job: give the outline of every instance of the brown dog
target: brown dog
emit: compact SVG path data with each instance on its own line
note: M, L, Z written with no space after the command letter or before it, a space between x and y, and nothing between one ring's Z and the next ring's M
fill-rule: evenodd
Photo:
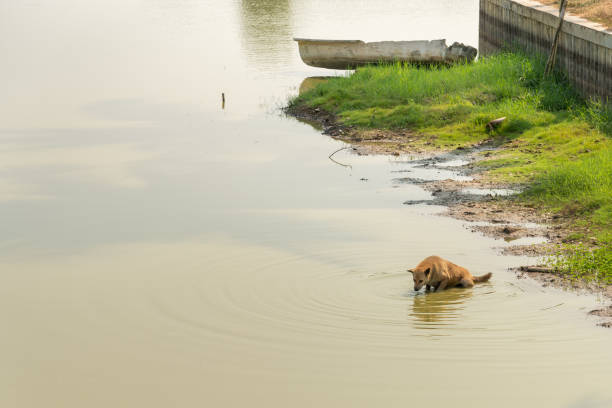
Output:
M417 291L421 289L423 285L426 285L426 290L430 290L431 288L435 291L457 286L461 286L466 288L473 287L474 283L487 282L493 274L489 273L481 276L474 276L466 269L462 267L436 256L430 256L421 261L415 268L407 270L413 274L414 284L414 290Z

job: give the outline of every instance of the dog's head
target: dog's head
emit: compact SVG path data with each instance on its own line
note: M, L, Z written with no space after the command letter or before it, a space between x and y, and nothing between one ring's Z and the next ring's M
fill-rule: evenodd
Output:
M414 290L419 291L423 286L429 282L429 278L431 269L429 268L419 268L409 269L408 272L412 273L414 282Z

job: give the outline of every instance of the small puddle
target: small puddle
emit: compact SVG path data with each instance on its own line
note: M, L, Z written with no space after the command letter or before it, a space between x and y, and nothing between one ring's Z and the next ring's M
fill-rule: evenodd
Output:
M451 160L438 163L435 164L436 167L459 167L464 166L470 163L470 161L463 159L455 159Z
M446 180L463 181L469 181L473 180L473 177L460 174L459 172L450 170L442 169L433 166L427 167L419 166L415 165L405 169L393 171L406 174L406 177L397 178L393 179L393 182L398 183L406 183L421 184L426 182Z
M536 237L523 237L514 239L511 237L506 237L505 236L504 241L513 243L511 244L513 245L535 245L544 243L548 242L548 239L544 237L540 236Z
M521 223L505 222L499 222L477 221L470 221L469 224L471 226L509 226L522 228L529 229L544 228L541 224L530 222Z
M460 193L465 194L483 196L507 196L514 195L519 193L519 191L510 189L497 189L475 188L467 188L461 190Z

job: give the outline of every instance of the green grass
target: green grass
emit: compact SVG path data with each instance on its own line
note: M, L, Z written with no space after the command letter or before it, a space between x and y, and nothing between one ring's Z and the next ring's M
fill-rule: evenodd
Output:
M570 239L578 240L595 237L604 252L609 255L612 213L612 110L609 105L583 100L559 72L543 80L544 60L514 53L502 53L471 64L426 68L403 64L363 67L350 76L333 78L291 101L290 106L318 107L336 115L341 123L365 129L404 129L421 136L417 139L433 147L452 148L470 146L485 140L493 140L500 148L482 155L478 164L485 170L485 175L492 180L526 185L527 189L520 199L534 203L540 208L556 212L574 221L577 230ZM486 125L490 120L504 116L508 118L493 133L487 132ZM601 267L609 268L609 262Z
M562 274L572 279L582 279L612 285L612 243L607 243L601 247L595 248L589 248L582 244L574 245L566 245L560 248L547 259L547 263Z
M606 148L593 153L586 154L575 161L568 161L551 168L539 175L523 194L526 199L545 206L565 216L579 218L582 223L588 223L593 236L603 243L612 242L612 149ZM581 240L582 236L575 236L576 240Z
M539 144L546 144L544 156L575 156L585 149L599 149L598 140L603 134L612 135L612 115L609 109L600 104L584 102L561 75L557 74L542 80L544 61L512 53L505 53L482 59L476 63L426 69L400 63L389 65L359 68L352 76L334 78L293 100L291 104L318 107L337 115L342 123L363 128L392 129L408 129L422 135L430 145L449 148L470 145L490 137L485 128L490 120L504 116L508 119L494 132L500 143L507 143L520 136L522 143L532 150ZM505 168L491 174L514 181L529 178L537 169L527 156L516 153L490 159L486 165L492 168ZM570 140L569 135L573 141L571 146L567 144Z
M473 106L491 105L491 102L510 99L533 98L535 93L526 89L534 90L533 84L539 84L542 70L542 62L509 52L480 60L478 63L427 69L399 63L381 66L371 66L358 69L354 75L332 79L301 98L316 105L324 107L328 110L346 112L374 107L379 108L391 108L413 102L418 104L433 105L443 102L466 104ZM555 86L559 79L555 76L545 86L539 86L540 102L550 107L562 109L575 101L576 95L570 88Z

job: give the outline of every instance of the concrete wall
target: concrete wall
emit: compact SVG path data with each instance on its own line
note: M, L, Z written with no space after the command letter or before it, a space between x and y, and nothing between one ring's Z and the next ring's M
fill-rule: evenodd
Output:
M479 49L480 55L486 55L494 52L506 45L514 44L530 52L539 52L548 56L554 34L559 22L558 9L528 0L480 0ZM612 103L612 33L600 25L567 13L560 37L557 53L556 66L565 71L570 79L584 96L601 98Z

